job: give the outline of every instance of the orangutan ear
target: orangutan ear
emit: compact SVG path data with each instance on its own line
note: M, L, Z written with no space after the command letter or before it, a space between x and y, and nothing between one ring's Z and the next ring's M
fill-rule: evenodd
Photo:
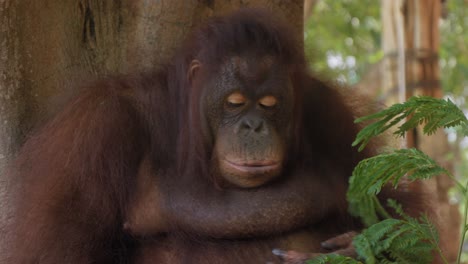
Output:
M192 82L195 77L196 74L201 66L201 62L195 59L193 60L192 60L189 66L188 73L187 72L187 77L190 83Z

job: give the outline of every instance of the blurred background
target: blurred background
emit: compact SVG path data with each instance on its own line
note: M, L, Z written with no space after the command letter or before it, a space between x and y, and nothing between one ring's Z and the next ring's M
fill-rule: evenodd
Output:
M345 84L379 101L385 106L404 101L414 95L426 95L441 98L450 98L468 115L468 0L419 1L365 0L360 1L344 0L324 0L310 1L306 0L304 17L305 27L304 32L306 52L311 60L311 67L322 75L326 75L340 83ZM441 131L430 137L423 136L419 129L408 134L401 144L405 147L415 147L423 150L445 167L450 169L462 183L468 181L468 138L462 136L454 129ZM459 211L464 207L463 194L457 193L448 177L439 177L431 184L434 192L438 194L440 213L445 216L444 223L448 227L446 243L453 250L458 242Z

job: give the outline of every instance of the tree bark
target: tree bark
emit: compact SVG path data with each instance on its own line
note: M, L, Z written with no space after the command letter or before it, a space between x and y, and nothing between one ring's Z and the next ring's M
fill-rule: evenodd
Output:
M65 99L74 94L83 84L93 79L108 75L131 73L156 68L165 63L188 32L209 16L222 15L242 7L263 7L271 10L291 22L297 30L296 34L303 34L303 0L288 1L284 0L235 0L231 1L215 0L156 0L152 1L136 0L84 0L72 1L50 0L32 1L0 0L0 175L7 162L33 127L40 124L60 108Z

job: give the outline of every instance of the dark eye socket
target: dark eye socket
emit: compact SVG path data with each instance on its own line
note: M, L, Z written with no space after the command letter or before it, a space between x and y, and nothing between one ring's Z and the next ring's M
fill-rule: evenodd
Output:
M231 108L236 108L241 107L245 105L245 102L239 103L226 102L226 105Z
M269 110L275 109L277 106L278 105L267 105L259 104L259 105L262 109Z

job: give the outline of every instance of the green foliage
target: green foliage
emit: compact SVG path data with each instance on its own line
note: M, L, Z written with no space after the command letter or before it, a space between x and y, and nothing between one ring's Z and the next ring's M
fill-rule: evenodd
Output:
M347 257L335 254L324 254L306 262L308 264L330 264L328 263L335 264L362 264L362 262L360 262L349 257Z
M371 226L354 239L354 242L358 255L369 263L430 263L424 256L431 256L430 251L436 249L441 252L438 246L438 238L435 229L426 217L421 217L419 221L404 214L400 206L393 201L389 203L403 219L398 220L391 218L380 203L376 196L384 185L391 184L396 188L401 178L406 176L409 180L426 179L441 174L445 174L453 177L447 170L441 167L421 151L414 149L402 149L379 155L360 162L353 172L347 196L350 204L350 212L354 215L362 218L364 223ZM394 105L387 109L375 114L358 119L356 122L378 120L362 129L353 145L361 144L360 150L374 137L399 124L395 136L403 136L407 131L424 124L423 132L428 135L434 133L435 129L460 126L466 136L468 129L468 120L461 110L449 100L436 99L427 97L412 97L405 103ZM464 194L466 200L466 188L455 180L457 185ZM468 209L465 209L464 223L467 219ZM382 222L378 222L379 216L385 218Z
M371 138L381 134L387 130L397 125L401 122L394 134L398 136L404 136L406 132L422 124L425 124L423 130L425 134L432 135L439 127L447 128L461 125L464 128L462 132L468 136L468 121L463 112L454 104L449 99L443 100L423 96L410 98L407 102L393 105L389 108L378 113L357 119L356 123L376 119L377 121L361 130L352 146L361 145L358 150L362 150L367 144Z
M369 227L354 239L353 243L360 258L365 259L365 264L388 263L406 263L410 264L421 263L430 263L432 259L432 252L434 249L433 243L429 242L434 239L433 237L434 227L428 222L420 222L416 219L408 217L404 219L387 219ZM420 219L423 221L427 221L427 219Z
M356 84L361 80L371 66L382 59L381 42L380 1L370 0L357 1L345 0L320 0L305 27L305 46L309 57L313 63L312 68L322 73L327 72L331 75L350 84ZM439 53L441 72L440 76L445 94L449 95L453 100L466 109L468 94L468 44L468 6L466 0L449 0L444 2L447 7L446 15L440 24L441 44ZM429 98L429 103L424 107L418 110L422 113L413 120L415 109L409 109L406 114L404 105L399 109L394 108L396 115L385 122L387 114L381 114L381 117L367 117L367 121L376 119L379 124L366 127L367 131L360 133L354 144L364 148L370 138L380 134L394 126L400 125L396 134L400 136L405 132L421 122L427 123L424 133L431 134L438 127L448 127L460 125L455 132L467 135L468 127L466 119L460 110L455 110L453 103L447 100L433 101ZM363 197L360 206L364 207L359 214L366 215L375 215L370 219L375 219L379 216L384 218L389 217L378 202L374 192L379 190L379 186L385 185L384 179L388 179L393 183L403 172L398 169L402 160L397 157L391 157L390 161L380 160L381 164L388 162L386 166L398 171L393 176L387 177L383 175L383 168L374 167L375 171L381 171L382 175L374 177L373 172L366 173L373 166L379 164L378 158L362 167L359 178L352 180L363 189L357 188ZM457 186L465 201L464 216L463 241L467 230L468 208L468 188L456 181ZM416 164L428 166L428 171L436 174L436 170L444 170L430 162L424 163L418 157L414 164L422 176L424 169L419 169ZM312 263L347 263L338 258L332 260L330 255L325 255L320 262L308 262ZM333 67L330 63L330 58L337 58L343 63ZM380 179L383 182L365 183L367 177L374 179ZM390 156L398 155L397 151L383 154ZM424 100L413 99L416 106ZM418 153L414 155L423 159L422 153ZM372 189L368 193L365 189L365 185ZM421 222L423 226L428 223L426 219ZM372 253L375 247L367 247ZM434 245L436 239L428 240ZM387 169L385 173L391 173L391 169ZM422 259L414 263L424 263ZM467 166L462 172L468 172ZM404 126L399 122L407 122ZM369 223L376 221L368 219ZM381 225L384 229L389 226ZM372 263L367 259L365 263Z
M417 219L410 217L404 213L400 205L393 200L389 200L389 205L400 215L401 219L394 219L390 218L377 223L364 230L352 241L360 260L361 259L367 264L375 264L382 263L415 264L419 263L426 264L432 261L432 253L434 249L440 250L438 246L439 239L435 228L425 215ZM307 262L309 264L357 264L362 262L347 257L334 254L325 254Z
M313 64L312 68L320 72L326 72L353 85L361 81L371 67L382 59L384 55L381 46L382 29L381 22L381 1L371 0L354 1L350 0L319 0L312 15L305 25L304 33L306 50ZM446 14L440 24L440 48L439 52L442 87L445 93L460 98L460 104L466 109L468 93L468 44L468 4L466 0L447 0L446 4ZM329 66L329 57L341 58L344 64L333 67ZM349 60L355 63L345 63Z
M364 160L358 164L350 178L350 184L347 195L350 212L352 215L361 217L364 223L367 225L375 224L379 219L378 215L387 217L388 215L380 204L376 196L384 185L391 183L396 189L401 178L407 176L410 180L425 179L442 174L450 174L447 170L439 166L436 162L420 151L416 149L403 149L397 150L390 153L383 154Z
M393 208L400 215L401 219L388 218L369 227L354 239L353 243L360 258L365 259L365 264L386 263L406 263L410 264L419 263L430 263L432 260L432 252L436 247L438 250L438 236L435 228L430 222L427 217L423 216L419 219L412 218L405 214L399 204L392 200L389 200L389 206Z
M451 0L446 1L447 11L445 19L442 21L440 29L441 38L440 59L442 86L446 94L458 95L466 98L468 95L468 55L468 2L465 0ZM468 101L461 102L465 108Z
M321 72L327 72L337 78L352 84L358 83L368 70L369 66L377 62L383 58L383 53L380 48L381 43L380 1L370 0L353 1L347 0L335 1L337 0L320 0L315 7L314 11L310 18L306 23L305 28L305 46L307 54L313 64L312 69ZM331 58L340 63L332 65L330 63ZM331 67L332 72L328 72Z
M386 211L376 196L386 184L397 188L400 180L404 177L410 180L426 179L441 174L445 174L453 178L451 174L422 152L415 149L401 149L386 153L361 161L355 169L350 179L350 184L347 195L350 213L362 219L365 224L369 227L353 239L353 244L359 257L367 264L386 263L430 263L435 249L439 253L444 263L448 263L444 257L438 245L439 241L436 230L425 215L417 219L410 217L404 213L400 205L390 199L388 205L396 211L401 219L394 219ZM371 138L380 134L394 126L400 124L394 135L402 136L409 130L419 125L424 125L423 133L432 134L436 129L449 127L460 126L466 135L468 128L468 122L466 117L450 100L446 100L423 97L414 97L405 103L392 106L388 109L362 118L356 121L378 120L363 129L358 135L354 145L361 144L361 150ZM311 263L345 263L346 258L331 258L332 255L325 255ZM468 203L465 203L462 238L462 246L468 227ZM468 188L454 179L465 199L468 200ZM460 263L461 247L457 263Z

